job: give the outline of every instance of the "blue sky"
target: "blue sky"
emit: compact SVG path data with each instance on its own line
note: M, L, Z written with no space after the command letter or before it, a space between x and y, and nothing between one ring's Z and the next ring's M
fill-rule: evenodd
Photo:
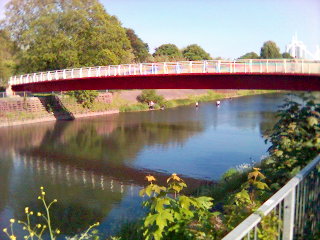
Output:
M159 1L145 0L100 0L109 14L116 15L125 27L133 28L142 40L148 43L151 52L160 45L166 43L172 43L182 48L190 44L196 43L203 47L213 57L236 58L248 52L253 51L260 53L260 49L263 43L268 40L274 40L283 52L287 43L291 41L292 36L297 32L298 38L306 44L309 51L314 52L316 45L320 45L320 0L314 0L163 0ZM0 0L0 13L3 17L3 3L9 0Z

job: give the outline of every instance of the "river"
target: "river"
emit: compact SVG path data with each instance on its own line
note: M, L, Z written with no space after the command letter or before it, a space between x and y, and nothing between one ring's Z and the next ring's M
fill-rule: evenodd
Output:
M8 227L10 218L24 219L24 208L28 205L34 212L43 211L41 203L37 198L40 186L44 186L47 198L51 200L57 198L58 202L52 206L52 216L57 228L68 236L84 230L91 224L98 221L102 224L97 228L104 234L114 233L119 227L119 222L126 222L141 215L141 199L137 192L146 184L145 175L152 174L162 183L172 172L182 176L190 188L218 179L229 168L258 161L265 155L268 147L262 136L276 121L276 111L284 98L284 94L269 94L222 100L219 107L214 102L200 103L199 109L192 106L186 106L160 111L153 111L133 113L124 113L69 121L51 122L4 128L0 128L0 229ZM5 239L1 230L0 239Z

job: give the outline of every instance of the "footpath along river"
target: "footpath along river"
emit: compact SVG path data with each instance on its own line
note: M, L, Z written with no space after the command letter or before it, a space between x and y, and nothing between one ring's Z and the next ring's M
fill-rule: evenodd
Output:
M207 181L217 180L229 168L260 160L266 153L268 146L264 142L262 135L275 124L277 107L283 103L284 94L267 94L222 100L220 106L216 106L215 102L200 103L199 108L192 106L186 106L160 111L125 113L69 121L51 122L4 128L0 128L0 239L5 239L2 229L9 226L9 218L24 219L24 210L27 205L35 212L41 211L41 203L37 198L40 186L44 186L47 199L59 199L52 209L52 216L56 226L63 233L70 236L85 229L96 221L102 222L98 228L104 234L113 233L119 229L120 224L142 215L141 199L137 192L146 184L145 175L152 174L162 181L174 172L182 176L190 187L195 187Z

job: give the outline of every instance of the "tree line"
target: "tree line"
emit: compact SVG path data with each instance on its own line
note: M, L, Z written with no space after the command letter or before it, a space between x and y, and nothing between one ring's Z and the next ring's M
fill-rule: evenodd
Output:
M97 0L12 0L7 3L5 10L5 19L0 22L0 86L5 87L11 75L78 67L114 65L129 63L171 61L188 60L186 61L207 60L213 59L209 53L197 44L192 44L182 49L173 44L163 44L155 49L155 52L151 55L149 51L149 46L131 29L123 27L118 18L107 13L103 5ZM281 54L275 44L267 42L265 50L261 51L261 58L280 58ZM240 58L259 58L256 53L248 53Z
M118 18L107 13L103 5L97 0L16 0L12 0L7 3L5 11L5 19L0 22L0 86L5 86L10 75L69 68L105 65L113 65L138 62L150 62L164 60L179 60L186 59L191 60L210 59L210 55L197 45L191 45L181 51L176 47L172 49L173 44L165 44L158 47L152 56L149 52L149 46L137 35L133 29L124 28Z
M275 42L271 41L266 41L261 48L260 53L260 55L254 52L249 52L238 58L241 59L280 59L282 58L287 59L291 59L293 58L289 53L285 52L281 54L280 52L280 48L277 46Z

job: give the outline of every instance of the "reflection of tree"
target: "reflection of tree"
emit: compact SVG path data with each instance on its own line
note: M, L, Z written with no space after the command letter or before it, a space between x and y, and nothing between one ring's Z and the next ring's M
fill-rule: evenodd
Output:
M203 130L199 124L191 122L183 124L153 123L141 123L134 126L123 126L116 129L105 141L105 145L104 158L113 163L123 163L125 160L134 159L136 155L143 147L148 146L159 144L164 147L167 147L173 144L181 144L194 134L198 133Z
M192 122L183 124L153 123L140 123L128 126L124 125L113 130L113 132L107 135L99 135L95 124L83 124L81 127L77 126L77 131L68 131L69 136L64 136L63 126L56 126L53 131L47 132L41 145L33 149L33 153L37 149L42 152L46 151L52 153L58 152L63 155L72 157L75 161L79 161L79 159L85 159L86 161L95 160L100 160L109 163L120 165L129 159L134 159L138 152L145 146L151 146L156 144L160 144L163 146L168 146L171 144L180 144L196 133L202 131L202 127L197 123Z
M53 129L55 124L54 122L50 122L46 123L41 123L36 126L32 124L31 125L27 125L4 128L0 128L0 151L5 152L11 149L15 149L15 150L24 148L29 147L38 146L43 139L45 134L49 131Z
M9 157L5 155L0 159L0 203L0 213L4 209L8 201L9 196L10 178L12 166L12 162L11 159L7 158Z

